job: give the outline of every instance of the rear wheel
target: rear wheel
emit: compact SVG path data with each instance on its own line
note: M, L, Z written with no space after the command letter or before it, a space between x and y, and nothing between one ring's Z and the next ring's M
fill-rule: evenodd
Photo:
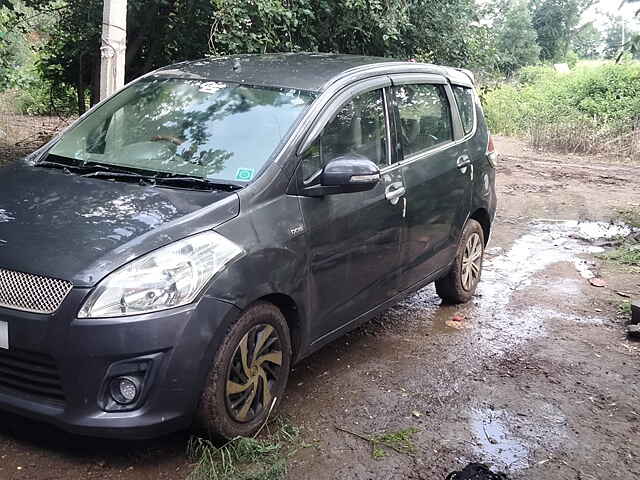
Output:
M216 354L201 399L197 415L197 427L211 437L222 439L253 435L267 419L281 398L286 388L291 360L291 344L289 330L285 319L280 310L272 304L260 303L249 308L230 329L225 339Z
M473 296L481 277L485 243L484 234L481 226L476 220L469 220L465 226L452 268L447 275L435 282L437 294L447 303L457 304L468 302Z

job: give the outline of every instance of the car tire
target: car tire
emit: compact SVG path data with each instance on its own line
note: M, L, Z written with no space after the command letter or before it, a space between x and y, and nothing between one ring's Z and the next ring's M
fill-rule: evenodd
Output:
M454 304L466 303L473 297L481 277L485 243L483 228L477 221L471 219L466 224L458 246L453 265L447 275L435 282L436 291L445 303Z
M254 435L269 418L279 403L286 388L290 369L292 355L290 335L287 323L281 311L272 304L261 302L249 307L229 329L225 338L216 353L200 400L195 423L196 430L212 439L221 440L229 440L238 437L246 437Z

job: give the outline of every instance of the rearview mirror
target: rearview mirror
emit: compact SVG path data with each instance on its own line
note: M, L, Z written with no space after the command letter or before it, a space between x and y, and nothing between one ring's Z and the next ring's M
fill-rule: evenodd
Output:
M312 185L307 186L304 190L305 194L312 196L320 196L336 194L352 193L365 191L373 189L380 181L380 172L378 167L375 163L363 156L354 154L341 156L329 162L315 180Z

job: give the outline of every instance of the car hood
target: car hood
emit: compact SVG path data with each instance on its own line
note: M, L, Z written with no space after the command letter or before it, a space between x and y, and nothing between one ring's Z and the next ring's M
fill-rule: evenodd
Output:
M0 268L68 280L76 286L92 286L109 273L138 256L191 234L213 228L236 216L239 211L239 200L235 193L218 191L212 192L165 188L81 177L58 170L32 166L25 159L0 170Z

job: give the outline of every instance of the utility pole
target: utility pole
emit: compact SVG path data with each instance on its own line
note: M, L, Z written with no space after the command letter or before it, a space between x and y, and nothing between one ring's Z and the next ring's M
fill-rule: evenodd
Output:
M101 46L101 67L100 90L100 99L103 100L111 95L124 86L125 78L126 30L127 28L127 0L104 0L102 41Z

